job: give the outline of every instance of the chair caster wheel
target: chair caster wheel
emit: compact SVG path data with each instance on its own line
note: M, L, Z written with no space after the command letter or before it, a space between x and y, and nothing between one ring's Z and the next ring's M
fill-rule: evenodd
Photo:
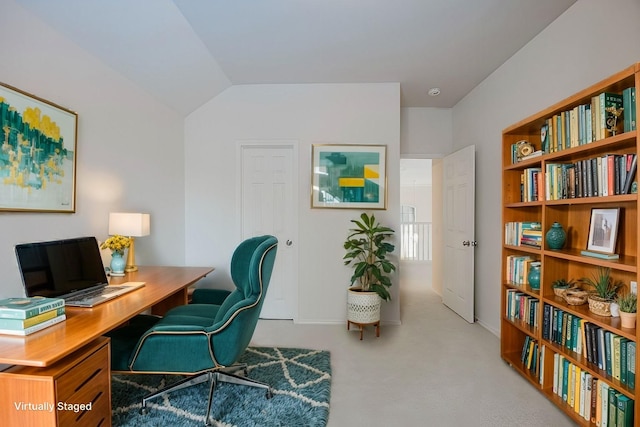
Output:
M143 415L147 415L149 411L146 407L141 407L139 411L140 414Z
M266 398L269 399L273 398L273 394L271 390L268 390L266 393Z

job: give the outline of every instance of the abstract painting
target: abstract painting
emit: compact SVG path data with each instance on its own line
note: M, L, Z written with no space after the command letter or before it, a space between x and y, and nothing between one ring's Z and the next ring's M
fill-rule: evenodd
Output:
M312 151L312 208L319 208L382 209L386 209L386 146L380 145L356 145L314 144Z
M13 87L0 83L0 210L9 211L75 212L75 180L77 125L77 114L62 107Z

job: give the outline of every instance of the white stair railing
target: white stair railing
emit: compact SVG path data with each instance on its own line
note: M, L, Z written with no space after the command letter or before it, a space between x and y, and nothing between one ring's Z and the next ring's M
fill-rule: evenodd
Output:
M401 259L405 260L428 261L432 260L432 222L410 222L408 223L401 223Z

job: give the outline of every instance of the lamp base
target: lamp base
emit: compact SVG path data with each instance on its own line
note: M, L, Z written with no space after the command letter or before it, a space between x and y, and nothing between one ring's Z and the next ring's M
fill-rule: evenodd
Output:
M126 265L124 271L128 273L138 271L138 267L135 264L135 248L134 244L135 240L134 237L129 237L130 239L130 245L128 251Z

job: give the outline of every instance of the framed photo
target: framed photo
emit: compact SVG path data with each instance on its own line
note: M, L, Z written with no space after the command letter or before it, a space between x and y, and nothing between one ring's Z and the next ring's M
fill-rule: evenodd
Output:
M0 210L7 211L75 212L75 186L77 130L77 114L69 110L8 85L0 84Z
M386 209L386 145L349 145L327 144L314 144L312 148L312 208L380 209Z
M591 212L590 226L587 246L586 250L611 254L615 252L618 227L620 212L620 208L594 208Z

